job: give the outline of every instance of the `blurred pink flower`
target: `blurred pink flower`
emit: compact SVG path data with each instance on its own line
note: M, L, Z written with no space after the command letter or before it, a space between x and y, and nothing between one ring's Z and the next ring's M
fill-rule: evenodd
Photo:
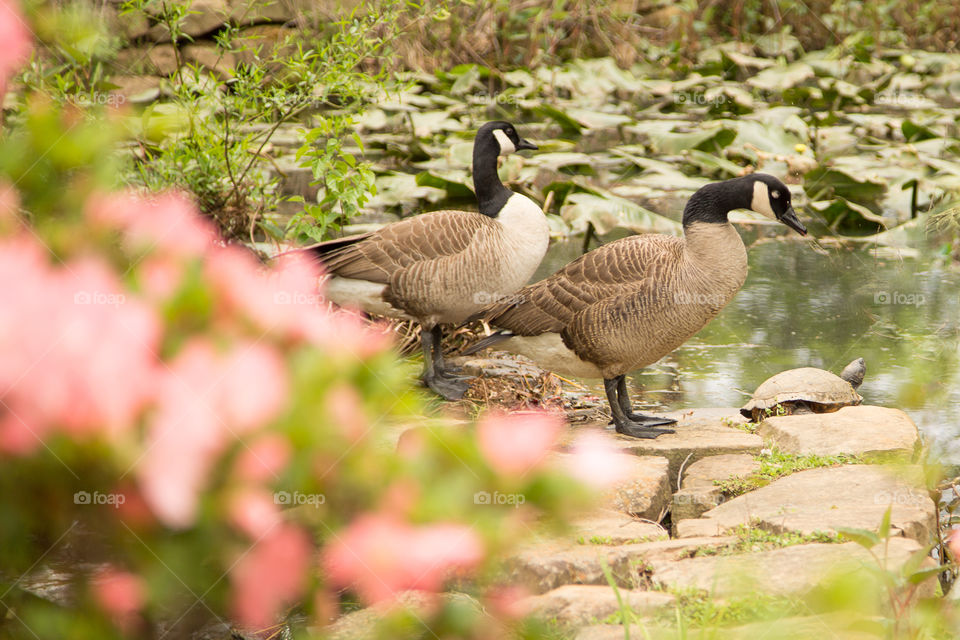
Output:
M240 433L265 424L277 417L286 404L289 388L285 362L274 348L265 343L243 343L236 345L221 366L223 372L218 387L219 392L218 403L223 419Z
M235 469L237 476L244 481L254 483L268 483L276 479L286 466L292 454L292 448L288 440L280 434L270 433L261 436L251 443L240 454L236 462Z
M354 587L365 602L372 604L393 602L398 594L407 590L438 591L444 581L453 571L469 569L481 562L483 557L483 545L479 537L471 528L457 524L437 524L413 526L390 515L368 514L358 518L339 535L325 550L323 559L329 580L335 586Z
M303 592L306 586L308 574L313 565L311 561L312 547L309 537L302 529L289 524L282 524L273 528L236 562L230 573L232 588L233 611L239 621L250 628L259 629L274 623L283 606L295 601Z
M525 600L532 595L528 589L522 586L514 585L500 585L494 587L487 592L484 599L494 614L501 618L510 619L518 619L532 613L531 607Z
M521 476L540 465L556 442L564 427L562 419L555 415L542 412L525 412L509 414L492 413L483 417L477 425L477 432L480 450L493 469L499 473L514 476Z
M147 297L154 301L162 301L167 299L176 292L184 277L184 263L169 256L150 256L142 262L138 269L140 283Z
M955 562L960 562L960 528L954 528L948 535L948 548L953 556Z
M576 437L571 450L572 455L564 459L564 467L569 475L596 489L604 489L627 479L631 470L630 457L618 449L611 438L594 431L588 431Z
M185 346L169 365L159 389L158 409L150 427L147 452L138 466L138 474L145 498L160 519L170 526L187 527L193 522L199 494L206 486L208 474L217 457L230 442L249 430L266 424L277 416L286 402L288 390L286 369L279 355L266 344L238 343L225 355L219 354L210 342L196 337Z
M273 494L265 490L259 489L243 489L231 497L228 510L231 522L251 539L256 540L265 535L275 526L281 522L281 515Z
M0 180L0 221L17 219L20 205L20 199L19 194L15 188L9 183L4 180ZM2 98L2 91L0 91L0 98Z
M358 442L369 431L369 423L364 412L363 402L358 390L354 387L346 383L339 383L330 388L325 397L325 403L326 410L337 430L351 442Z
M92 578L91 587L94 598L97 602L111 617L120 629L129 630L138 621L138 614L146 602L147 589L145 581L141 577L129 572L110 568L105 568L98 571Z
M19 8L19 3L14 0L0 0L0 40L3 44L0 48L0 103L6 91L7 83L27 61L32 49L32 38L26 22Z
M134 248L156 250L178 256L197 256L206 252L218 238L215 229L209 221L201 216L195 205L185 195L175 192L170 192L144 197L132 191L114 193L102 194L90 198L86 205L86 214L91 221L107 226L124 230L127 240Z
M50 429L61 428L75 435L105 433L112 436L130 427L154 395L161 324L155 312L123 289L118 277L104 260L92 257L76 259L56 268L49 263L43 249L31 238L22 235L0 241L0 281L4 281L4 304L0 306L0 396L7 410L0 429L0 447L22 453L39 444Z

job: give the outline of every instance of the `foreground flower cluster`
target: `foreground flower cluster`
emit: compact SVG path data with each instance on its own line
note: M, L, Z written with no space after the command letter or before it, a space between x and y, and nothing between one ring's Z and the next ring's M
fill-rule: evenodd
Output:
M600 486L618 475L601 443L582 442L582 463L555 463L550 455L563 428L560 418L542 413L490 414L468 429L426 425L424 397L412 387L412 369L394 354L390 334L352 313L329 308L318 291L319 269L311 260L294 254L266 267L246 247L225 245L189 200L176 193L146 194L116 190L109 169L113 121L35 96L22 96L25 105L0 133L0 280L5 284L0 315L0 483L4 500L0 536L0 592L15 634L52 638L68 627L72 637L187 637L219 619L257 630L280 622L294 606L319 630L355 601L398 613L403 634L387 620L378 636L390 638L427 631L439 637L497 637L516 631L520 591L503 585L496 560L537 526L557 524L589 495L575 477ZM12 0L0 0L0 97L31 52L30 20ZM70 596L55 605L28 594L32 574L66 556ZM469 621L451 618L439 594L452 582L489 606ZM413 591L431 603L409 619L396 605ZM509 503L482 503L475 495L513 495ZM386 436L403 432L395 448Z

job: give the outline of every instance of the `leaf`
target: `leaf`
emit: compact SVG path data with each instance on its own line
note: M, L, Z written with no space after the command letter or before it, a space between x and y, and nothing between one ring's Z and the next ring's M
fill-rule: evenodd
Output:
M553 120L557 123L566 134L578 135L582 132L583 126L580 122L566 113L550 105L543 104L534 109L537 113Z
M420 172L416 176L416 185L427 187L432 187L445 190L449 198L462 198L467 199L474 198L474 191L466 184L466 173L454 171L441 172L435 171Z
M889 537L892 511L892 506L888 506L883 516L878 530L878 534L881 538L885 538Z
M666 233L679 234L680 224L650 211L631 201L612 195L597 195L589 193L579 192L567 195L560 210L560 217L576 231L584 231L587 227L588 223L592 223L598 234L605 234L618 227L640 232Z
M814 77L814 70L810 65L802 62L798 62L784 66L771 67L764 70L747 80L747 84L758 89L773 92L782 92L789 88L795 87Z
M929 578L937 575L951 569L951 565L943 565L932 568L915 572L907 576L908 581L912 584L918 584Z
M839 535L852 541L867 549L871 549L882 541L875 532L863 529L840 527L834 527Z

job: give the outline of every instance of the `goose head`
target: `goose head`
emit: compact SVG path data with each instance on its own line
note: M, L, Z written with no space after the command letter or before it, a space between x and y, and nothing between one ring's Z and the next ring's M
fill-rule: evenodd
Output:
M780 180L769 174L756 173L706 185L692 195L684 211L683 222L685 227L697 222L716 223L728 223L727 214L734 209L749 209L782 223L804 236L807 232L805 226L801 223L792 207L790 190Z
M521 138L512 124L504 121L492 121L481 126L478 130L475 140L475 151L493 152L494 157L507 155L516 151L527 149L532 150L538 149L537 145L525 139Z
M769 174L758 173L745 177L749 179L752 178L752 189L749 209L782 223L801 234L806 236L807 230L800 221L792 207L790 190L780 180Z

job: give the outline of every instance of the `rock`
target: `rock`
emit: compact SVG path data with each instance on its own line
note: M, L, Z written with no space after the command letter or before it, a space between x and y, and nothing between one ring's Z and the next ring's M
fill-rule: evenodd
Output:
M569 625L580 626L595 620L602 620L619 611L620 607L615 593L609 586L591 585L564 585L541 595L528 597L522 601L521 606L542 618ZM620 596L625 604L635 613L642 615L648 615L664 607L672 606L675 601L675 596L662 592L635 590L620 590Z
M389 609L378 609L374 606L345 614L323 630L323 637L329 640L372 640L383 637L376 629L377 622L381 619L383 611ZM433 599L424 592L416 591L410 591L399 594L398 601L405 607L414 611L430 606ZM482 612L482 605L474 598L464 593L454 592L448 592L439 596L447 602L457 602L478 612Z
M229 9L225 0L194 0L181 25L182 32L193 38L208 34L221 28L229 17ZM170 42L170 33L165 24L159 23L150 29L148 36L156 42Z
M604 498L612 509L654 521L659 522L668 510L671 498L671 488L668 472L669 463L666 458L655 456L625 456L632 467L628 480L621 483L611 490L605 493Z
M312 12L317 8L313 0L284 0L280 2L274 2L266 3L261 0L232 0L230 4L230 19L234 22L241 25L258 24L267 22L284 23L298 19Z
M888 454L911 455L918 438L917 426L902 410L866 405L844 407L833 413L780 416L767 418L759 426L759 434L785 452L800 455L865 455Z
M877 563L867 550L855 542L839 544L803 544L749 554L705 556L669 561L650 560L653 584L670 589L701 589L717 596L726 597L760 592L765 594L786 595L806 594L813 588L833 578L853 581L863 585L874 584L878 588L883 588L871 566ZM887 568L895 571L916 551L922 548L916 541L899 537L892 537L886 550ZM936 577L932 576L920 584L918 597L931 597L936 589ZM884 550L882 542L873 552L884 559Z
M462 366L465 374L477 376L483 375L488 377L507 376L522 376L535 378L544 372L536 366L515 359L505 358L480 358L470 357L460 359L450 358L450 361Z
M176 72L177 68L177 58L173 46L169 44L161 44L149 48L146 52L146 56L149 66L148 68L152 74L162 76L168 76Z
M897 475L894 469L875 465L846 465L805 470L779 479L771 484L732 499L703 514L703 518L715 523L722 532L741 525L752 524L774 532L795 531L803 533L825 532L840 527L876 530L888 506L892 509L892 525L896 535L903 535L926 545L934 536L936 518L935 505L925 490ZM689 525L697 520L685 520L678 525L678 534L702 533L701 525ZM920 477L920 470L915 467L904 467L899 470Z
M236 59L233 53L229 52L223 52L213 45L207 44L195 44L193 45L188 45L183 49L185 58L189 61L202 66L214 72L224 79L232 77L232 73L236 66Z
M721 503L723 499L720 489L716 484L717 481L748 476L759 468L760 464L753 456L745 454L728 454L702 458L684 470L681 489L672 496L671 519L675 528L679 521L698 517Z
M271 171L276 171L280 178L279 190L282 195L289 196L302 196L307 202L316 202L319 186L311 183L315 181L311 168L301 166L295 155L283 155L274 160Z
M729 425L744 423L736 408L706 410L698 409L666 414L678 420L675 434L666 434L653 439L638 439L620 435L610 431L617 445L624 450L638 455L666 457L669 462L669 476L674 487L678 484L678 475L681 465L688 466L703 458L725 454L758 454L762 447L762 438ZM599 429L607 432L606 425L595 424L591 426L581 427Z
M152 102L160 97L162 79L154 76L120 76L111 76L110 82L118 87L111 92L117 104L131 103L136 104L142 104Z
M551 542L537 544L517 554L508 561L508 583L524 585L534 593L543 593L566 584L607 584L599 558L604 557L617 585L627 588L641 588L647 584L646 565L653 559L668 560L687 555L700 548L726 545L734 541L734 537L715 537L711 538L692 538L681 540L668 540L616 546Z
M696 628L688 628L685 634L676 629L654 624L634 625L630 627L631 638L675 638L682 637L705 638L722 638L726 640L805 640L818 637L827 637L831 640L876 640L877 634L856 629L863 626L863 617L829 613L820 615L788 617L736 626L712 626L702 633ZM580 629L574 640L624 640L624 625L603 624L587 626Z
M617 545L643 542L668 538L668 532L662 527L651 522L643 522L623 513L610 510L601 510L578 520L573 523L576 533L576 537L589 544L592 539L602 540L606 544Z

